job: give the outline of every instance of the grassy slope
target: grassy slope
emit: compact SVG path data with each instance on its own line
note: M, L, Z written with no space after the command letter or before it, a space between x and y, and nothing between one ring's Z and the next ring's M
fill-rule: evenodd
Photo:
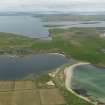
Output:
M45 50L47 51L51 50L53 51L54 49L60 52L64 52L67 56L71 56L76 59L84 61L87 61L92 63L101 65L105 65L105 53L101 51L101 49L105 49L105 38L100 38L99 35L104 32L102 31L105 29L99 28L92 28L94 29L89 28L85 29L81 28L74 28L70 29L57 29L51 30L52 36L53 36L53 40L48 42L35 42L32 46L33 49L41 50Z
M2 33L1 31L0 36L0 48L10 47L14 47L18 46L16 47L20 46L18 47L24 46L28 46L32 43L33 39L26 37L22 36L9 33Z
M10 49L10 51L16 50L24 50L23 52L27 51L26 50L27 47L29 51L30 49L34 52L58 52L63 53L68 56L72 56L74 58L78 60L87 61L92 63L101 65L105 65L105 52L103 51L101 51L101 49L105 49L105 38L101 38L98 36L102 33L104 33L104 28L72 28L70 29L56 29L50 30L52 35L52 41L48 41L28 38L29 37L24 37L16 35L7 34L3 33L0 33L0 52L2 49L5 50ZM23 51L19 52L21 53Z

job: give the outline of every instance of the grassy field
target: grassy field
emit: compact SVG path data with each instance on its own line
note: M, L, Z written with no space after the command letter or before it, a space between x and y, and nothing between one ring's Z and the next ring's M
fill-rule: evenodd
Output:
M73 57L75 59L89 62L100 65L105 65L105 52L103 51L105 48L105 38L101 38L100 35L104 33L104 28L73 28L69 29L54 29L49 31L51 31L52 39L53 37L52 41L46 41L48 42L42 41L35 42L32 46L32 49L35 49L37 51L50 51L54 52L52 51L63 53L69 57Z
M1 31L0 36L0 48L9 47L18 47L19 45L22 46L28 46L31 44L29 43L33 43L31 42L35 40L31 38L24 36L26 37L19 35L17 35L9 33L2 33Z
M51 34L52 38L52 40L44 40L28 38L29 37L24 37L16 35L7 34L3 33L0 33L0 53L2 54L6 53L22 55L36 53L54 52L57 52L65 54L67 57L71 57L75 59L89 62L102 66L104 66L105 64L105 39L104 37L100 37L100 35L105 33L105 28L71 28L69 29L55 29L49 30Z

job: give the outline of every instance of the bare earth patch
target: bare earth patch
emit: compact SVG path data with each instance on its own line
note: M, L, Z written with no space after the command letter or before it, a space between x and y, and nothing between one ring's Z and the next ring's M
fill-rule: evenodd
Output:
M57 88L53 88L53 89L51 88L47 89L49 88L40 89L36 88L35 83L32 81L0 81L0 105L61 105L65 104L65 102L63 96L62 96Z
M41 91L40 89L40 94L42 105L58 105L65 104L64 98L63 98L58 89L42 89Z
M12 91L14 87L14 81L0 81L0 92L1 92L5 91L3 92L8 91L6 92L11 91Z
M14 91L12 97L12 105L40 105L40 98L38 96L38 92L36 91L33 92L33 90L25 90L23 91Z
M15 88L13 89L18 90L32 90L34 88L33 83L32 81L15 81Z
M11 105L12 97L12 92L0 92L0 105Z

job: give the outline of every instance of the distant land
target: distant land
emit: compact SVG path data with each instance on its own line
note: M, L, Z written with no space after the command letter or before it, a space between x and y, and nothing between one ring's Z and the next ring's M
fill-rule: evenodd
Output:
M0 15L6 15L4 16L8 15L6 16L11 15L34 15L32 14L37 15L46 15L51 14L49 15L53 14L51 15L57 14L55 15L59 14L57 15L62 14L68 15L66 14L73 15L105 15L105 11L90 11L92 12L84 11L85 12L77 11L79 12L73 11L63 11L57 10L49 11L51 10L47 11L42 11L38 10L40 11L0 11Z

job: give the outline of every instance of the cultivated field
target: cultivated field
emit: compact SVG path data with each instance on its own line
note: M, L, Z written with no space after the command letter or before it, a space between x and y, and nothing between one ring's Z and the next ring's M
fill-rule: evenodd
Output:
M60 104L64 103L64 101L63 97L62 97L57 89L43 89L38 92L40 92L40 96L42 103L42 105L47 105L49 102L49 105L62 105Z
M35 83L32 81L0 81L0 105L64 105L65 103L63 96L62 96L57 88L41 89L36 88Z

